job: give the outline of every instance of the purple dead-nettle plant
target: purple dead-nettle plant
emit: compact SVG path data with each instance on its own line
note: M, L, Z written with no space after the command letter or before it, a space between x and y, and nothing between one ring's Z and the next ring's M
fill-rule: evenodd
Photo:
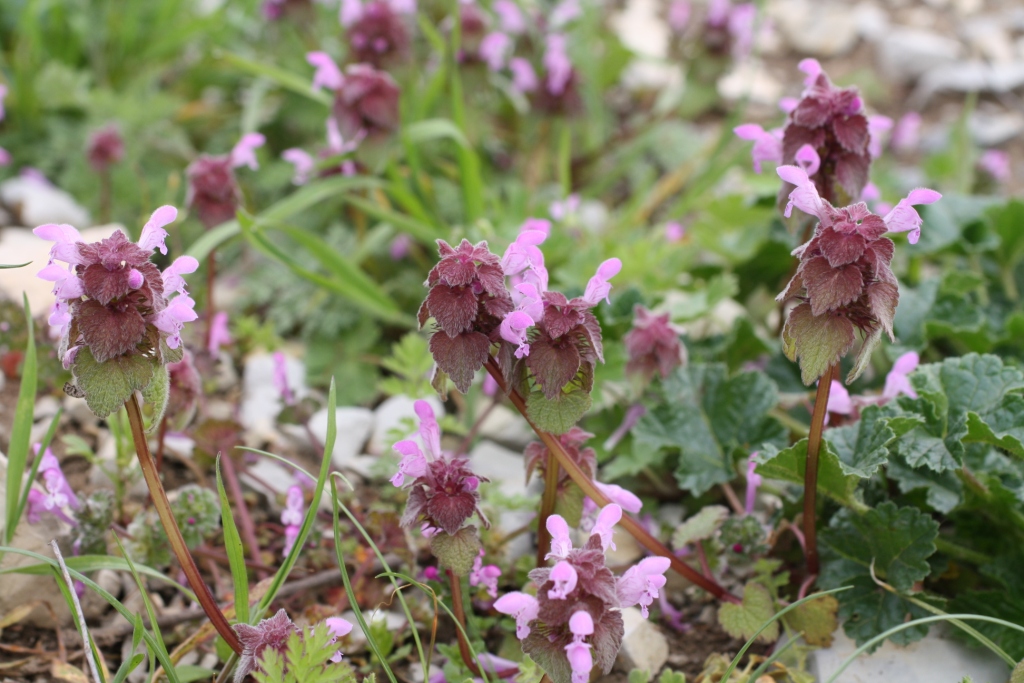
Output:
M323 87L335 92L331 116L335 123L338 134L348 141L357 141L363 137L374 140L386 137L399 126L399 87L387 72L381 71L368 64L352 64L342 71L328 54L323 52L312 52L307 54L307 61L316 68L312 86L315 91ZM329 126L328 131L329 144L332 148L345 143L331 139L333 134ZM345 153L351 149L344 148L330 150L335 154Z
M584 108L578 85L579 76L568 54L567 37L560 33L553 33L546 36L545 51L543 56L544 74L541 85L534 93L535 103L538 109L548 114L569 116L577 114Z
M183 275L196 271L199 263L190 256L181 256L162 272L149 260L154 248L166 254L164 227L176 219L177 209L167 205L156 210L143 229L138 244L131 242L121 230L100 242L85 244L76 228L65 224L45 224L34 229L36 236L55 242L50 252L50 263L38 273L40 278L54 283L55 301L49 323L59 329L59 351L64 367L72 370L74 380L65 387L72 394L84 397L95 414L104 417L119 407L136 391L140 391L162 411L167 398L167 363L182 360L181 334L184 324L195 319L194 302L187 294Z
M779 176L793 187L785 213L788 218L794 206L819 220L812 239L794 251L800 262L796 273L778 299L783 302L795 297L801 302L789 312L783 331L784 353L792 360L799 360L804 384L811 384L837 363L854 345L858 329L865 341L847 381L853 381L864 369L883 332L893 339L893 321L899 296L897 279L890 269L895 244L883 235L890 232L907 232L911 244L918 242L922 220L912 206L933 203L942 196L937 192L922 188L915 189L883 218L872 213L863 202L838 209L821 197L814 183L803 169L795 166L783 166L778 169Z
M259 661L264 652L269 648L284 654L290 635L304 633L292 621L284 609L280 609L273 617L261 620L256 626L240 623L233 626L244 648L239 658L234 677L235 683L240 683L251 673L259 668ZM332 617L324 621L333 636L330 645L334 645L340 637L347 635L353 628L352 624L340 617ZM330 661L337 663L341 661L343 656L340 650L332 655Z
M353 61L371 64L377 68L401 59L408 54L410 39L406 15L415 13L415 3L373 0L364 4L358 0L343 0L339 20L346 29Z
M258 169L258 162L254 151L265 144L265 137L258 133L249 133L244 135L228 155L202 155L192 162L186 170L188 185L186 204L208 229L234 218L242 195L235 175L234 169L244 165L253 170Z
M303 489L297 485L293 485L287 490L285 507L280 517L284 530L285 543L282 549L282 556L286 558L291 551L298 537L305 516L304 505L304 496Z
M424 536L430 538L431 549L444 566L460 576L470 573L479 557L480 543L475 526L466 524L475 513L485 528L489 528L489 522L480 507L480 483L488 480L473 473L468 460L443 452L441 448L441 430L429 402L419 400L413 404L420 422L418 432L423 448L413 439L398 441L392 448L403 456L392 482L396 487L408 487L409 497L400 524L407 529L420 524Z
M87 146L87 159L91 167L98 171L105 171L112 165L121 161L124 155L124 141L119 129L115 124L109 124L91 134Z
M26 518L29 523L34 524L39 522L42 514L51 514L73 526L78 523L64 511L68 508L76 511L80 506L79 500L63 474L56 456L47 448L43 454L38 472L43 481L44 490L40 491L34 487L30 488L27 498ZM34 453L39 457L40 444L34 444Z
M687 358L685 348L680 341L680 332L670 322L670 315L666 313L657 315L640 305L635 305L633 327L623 338L628 360L626 367L627 374L635 374L648 381L657 372L664 380L676 368L684 364Z
M612 538L614 525L621 519L622 511L618 505L610 504L601 509L585 545L581 548L573 548L568 523L559 514L548 517L547 528L552 538L551 551L547 557L555 562L554 566L535 569L528 576L536 588L536 596L518 591L503 595L493 605L497 611L515 618L517 635L524 651L545 670L555 683L582 683L588 680L592 669L596 664L605 674L610 671L620 647L623 635L622 608L639 605L644 616L665 585L669 559L659 557L646 558L617 578L605 565L605 549L614 548Z

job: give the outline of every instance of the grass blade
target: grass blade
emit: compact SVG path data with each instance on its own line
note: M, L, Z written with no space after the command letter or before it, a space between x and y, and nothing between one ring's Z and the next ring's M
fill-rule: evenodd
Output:
M13 538L17 526L19 503L21 499L21 487L27 461L37 388L37 373L38 369L33 320L27 296L23 294L28 340L26 346L20 387L14 414L14 420L11 432L8 453L4 542L8 545Z
M234 597L236 617L240 623L249 623L249 587L242 543L237 527L235 523L222 479L220 464L221 457L218 453L215 465L218 494L220 498L225 551L227 555L234 585Z
M278 67L251 60L230 52L221 52L219 56L223 60L245 72L268 79L278 85L326 106L331 106L333 100L328 94L320 90L313 90L311 83L311 78L299 75Z
M58 583L71 611L75 617L84 646L85 657L95 680L101 683L106 682L98 667L96 655L77 593L74 589L72 579L65 564L56 540L51 540L50 544L54 551L63 581Z
M70 569L82 572L92 572L102 569L110 569L118 571L131 571L130 567L124 558L104 555L84 555L66 558L65 562ZM191 601L197 602L195 595L191 590L156 570L144 565L135 565L136 569L140 574L165 582L180 591ZM49 563L39 564L8 568L0 570L0 575L10 573L33 575L41 575L49 573Z
M36 457L31 468L17 508L15 518L20 520L27 505L28 499L28 494L32 487L32 484L35 480L42 462L42 457ZM61 417L63 413L63 409L61 406L53 418L46 434L40 444L39 452L44 453L49 446L53 439Z

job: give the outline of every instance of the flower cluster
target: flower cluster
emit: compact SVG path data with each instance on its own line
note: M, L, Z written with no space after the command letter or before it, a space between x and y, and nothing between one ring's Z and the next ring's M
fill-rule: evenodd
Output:
M388 135L399 126L399 87L388 73L379 70L369 64L351 64L343 72L329 55L323 52L312 52L307 54L307 60L315 69L312 88L316 90L325 87L334 92L334 102L328 126L328 138L332 154L341 154L352 150L342 142L342 137L355 143L363 137L375 139Z
M907 232L911 244L918 241L922 220L912 205L933 203L942 196L937 192L922 188L913 190L882 218L872 213L863 202L837 209L819 195L817 188L804 169L794 166L781 166L778 175L793 187L785 213L788 218L794 206L819 220L812 239L792 252L801 260L796 273L778 298L781 302L797 296L801 303L790 311L783 330L784 353L792 360L799 358L804 384L811 384L849 351L855 342L855 329L859 329L866 340L848 382L860 374L883 330L893 340L893 321L899 296L897 281L890 268L895 245L884 234L888 232Z
M124 142L117 125L111 124L96 131L90 136L87 147L87 159L91 167L102 172L121 160L124 154Z
M72 525L76 525L76 521L65 513L65 508L77 509L81 506L78 498L63 474L57 459L48 447L43 454L38 471L43 480L45 491L41 491L34 487L30 488L27 499L26 516L28 522L34 524L40 522L40 515L44 513L52 514L62 520ZM39 456L40 444L35 444L34 451Z
M293 548L299 534L304 517L304 496L302 488L297 485L293 485L287 490L285 507L280 518L285 529L284 534L285 541L282 551L282 556L286 558Z
M165 206L156 210L143 228L139 242L133 244L121 230L98 243L84 244L77 229L69 225L46 224L35 228L34 234L55 243L50 252L50 262L37 276L53 283L56 300L50 316L50 324L59 328L61 357L65 368L72 368L76 382L75 391L81 392L96 412L104 416L117 406L103 405L116 398L119 404L135 390L144 390L150 384L155 366L181 360L181 333L184 323L195 319L194 302L187 294L183 275L197 270L198 262L190 256L179 257L161 273L150 261L152 250L157 249L166 254L164 226L175 220L177 213L175 207ZM119 369L124 380L116 397L105 395L90 401L90 389L102 384L113 386L109 373ZM117 365L107 365L108 374L97 373L95 367L115 360Z
M528 574L536 589L536 596L523 592L512 592L504 595L493 604L497 611L516 618L516 632L524 651L543 667L555 683L586 683L595 664L606 674L610 671L620 646L623 634L622 608L639 605L644 616L666 582L664 574L670 564L668 558L650 557L642 560L617 579L605 565L604 551L612 546L613 526L621 519L622 509L613 503L600 510L586 545L573 549L568 524L560 515L551 515L546 525L553 538L548 558L555 561L554 566L535 569Z
M402 440L393 445L394 450L403 456L397 472L391 481L396 487L406 486L406 476L411 479L408 502L400 523L407 528L421 521L425 535L434 535L440 531L452 536L458 533L473 514L477 514L484 526L488 528L489 522L480 508L479 484L487 479L474 475L466 459L450 457L441 450L440 429L430 404L421 400L415 402L414 407L420 420L419 433L424 449L414 440Z
M186 168L186 175L189 184L186 199L186 205L195 212L199 219L208 229L234 218L240 199L240 192L233 169L244 165L253 170L258 170L258 163L254 151L265 144L265 137L258 133L249 133L244 135L228 155L201 155Z
M805 88L799 100L785 100L779 105L789 114L786 128L766 131L756 124L745 124L736 128L735 133L743 139L755 142L752 154L756 172L760 172L762 162L801 166L814 182L818 194L826 201L836 206L848 204L860 200L867 184L871 157L881 152L881 132L892 127L892 121L885 117L869 117L864 114L863 102L856 88L836 88L815 59L804 59L798 66L807 75L804 82ZM786 197L792 189L792 185L784 185L780 197Z
M498 589L498 580L502 573L500 568L496 565L483 565L483 561L484 551L481 549L478 556L475 560L472 568L469 574L469 584L472 586L482 586L492 598L496 598Z
M650 379L656 371L664 378L685 362L686 356L685 349L680 342L679 333L670 323L668 313L657 315L640 305L634 307L634 319L632 328L623 339L628 358L625 372Z
M352 57L356 62L367 63L379 68L391 61L402 58L407 54L410 41L409 33L403 15L415 13L415 3L407 0L372 0L364 5L360 0L343 0L339 17L342 26L346 28Z

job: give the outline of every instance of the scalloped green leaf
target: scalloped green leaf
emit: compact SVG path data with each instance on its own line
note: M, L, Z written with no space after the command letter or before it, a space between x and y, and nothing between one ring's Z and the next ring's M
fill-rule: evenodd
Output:
M158 361L135 355L115 357L102 363L97 363L88 347L83 347L78 353L72 369L78 387L83 393L88 406L98 417L103 418L121 407L134 391L144 391L152 381Z
M751 582L744 587L742 604L724 604L719 609L718 616L719 622L725 631L734 637L744 640L750 639L763 625L775 615L774 602L768 589L763 584ZM779 624L775 620L770 626L760 633L757 640L767 643L777 640L779 636Z
M549 399L539 390L531 391L526 400L527 414L531 421L540 429L555 434L563 434L569 431L590 408L592 401L590 393L582 390L577 389L569 392L562 392L553 399Z
M857 507L864 507L854 497L854 491L860 478L856 475L846 473L837 455L829 441L823 439L819 455L818 491L845 505ZM781 451L773 446L763 448L756 459L757 465L756 472L767 478L803 484L807 457L807 438Z
M480 540L475 526L470 525L459 530L456 534L452 535L442 532L433 535L430 540L431 551L438 559L443 566L459 576L464 576L469 573L482 548Z
M862 411L860 420L855 424L832 428L825 431L824 437L838 456L840 467L845 474L866 478L873 476L879 467L886 464L889 454L888 445L897 437L896 432L887 426L888 416L879 406L869 406Z

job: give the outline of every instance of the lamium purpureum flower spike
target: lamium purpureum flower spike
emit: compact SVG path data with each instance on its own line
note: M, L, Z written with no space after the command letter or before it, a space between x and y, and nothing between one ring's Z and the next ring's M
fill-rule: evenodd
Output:
M407 54L410 40L404 19L393 7L393 3L382 0L372 0L355 11L351 8L356 4L350 1L348 11L342 13L343 23L347 29L347 35L353 61L372 65L379 68Z
M167 382L153 382L158 372L166 374L165 364L181 360L181 334L184 324L196 318L193 300L187 296L182 275L196 271L199 262L189 256L178 257L162 274L149 259L154 248L166 253L164 226L176 219L177 209L167 205L156 210L141 232L139 243L132 243L121 230L100 242L85 244L74 226L49 224L34 229L36 236L53 241L49 264L38 273L40 278L53 282L56 299L49 323L59 328L60 338L59 354L65 367L72 370L74 381L65 387L71 394L84 396L91 409L102 418L121 406L135 390L146 392L153 383L160 395L146 396L164 410Z
M893 322L899 297L897 281L890 268L895 244L883 234L890 232L909 232L909 242L917 243L922 221L912 205L933 203L942 196L937 192L922 188L915 189L884 217L875 216L863 202L837 209L819 195L816 186L803 169L796 166L781 166L778 175L793 187L786 210L787 217L795 206L819 220L812 239L792 252L801 260L796 273L785 289L777 298L781 302L795 297L801 302L789 312L783 331L783 350L791 360L799 360L804 384L811 384L842 358L854 346L856 329L862 333L864 343L847 381L853 381L863 370L883 331L893 340Z
M523 650L542 666L555 683L575 683L588 680L592 668L596 666L606 673L612 668L623 636L622 608L640 604L643 615L647 617L647 609L660 594L670 562L667 558L647 558L629 569L618 580L605 565L604 551L609 545L611 526L623 514L616 504L604 507L599 514L600 521L582 548L573 549L567 524L560 515L548 517L548 526L553 538L551 558L557 561L555 566L538 568L529 573L530 580L536 587L536 598L524 592L513 592L502 596L493 605L497 611L515 618L517 638L521 641Z
M628 359L626 370L627 374L635 374L648 381L656 372L665 380L675 368L684 364L686 360L686 352L679 339L679 331L671 325L669 313L657 315L639 304L634 307L633 327L623 339Z

